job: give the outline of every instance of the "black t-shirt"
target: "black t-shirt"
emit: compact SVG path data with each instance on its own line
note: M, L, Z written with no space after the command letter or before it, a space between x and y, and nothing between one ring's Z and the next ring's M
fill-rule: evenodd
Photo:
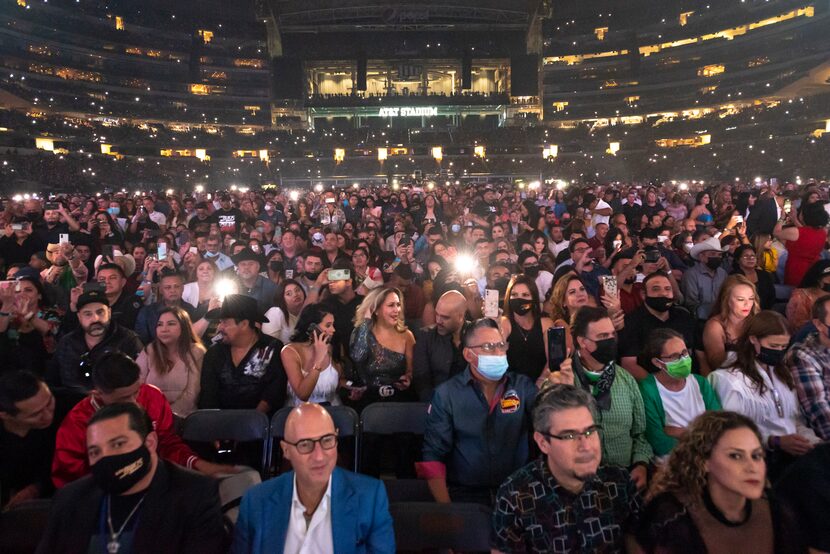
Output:
M683 335L687 348L691 351L695 345L695 320L684 308L675 306L670 309L669 318L665 322L652 315L644 305L625 316L625 324L620 339L620 357L637 357L643 349L652 331L658 328L668 328L676 331Z
M239 233L242 224L245 219L244 215L238 208L232 208L228 210L220 209L215 211L212 216L214 222L218 224L221 233L229 233L235 236Z
M31 430L23 438L8 431L0 423L0 505L4 505L16 492L32 484L39 485L42 498L50 496L54 489L51 479L51 465L54 453L56 434L58 428L69 407L58 400L52 424L45 429Z
M320 304L327 310L331 312L334 317L334 323L335 331L332 341L332 349L335 359L340 359L341 345L345 350L343 358L348 359L348 351L349 343L354 326L353 322L357 308L365 297L357 294L350 302L346 303L341 302L337 297L331 295Z

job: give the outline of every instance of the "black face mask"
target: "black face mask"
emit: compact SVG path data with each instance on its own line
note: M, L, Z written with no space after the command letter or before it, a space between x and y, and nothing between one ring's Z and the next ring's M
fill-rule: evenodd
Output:
M713 270L717 270L722 264L722 259L719 255L718 257L708 258L705 265L709 268Z
M821 289L825 292L830 293L830 284L825 284L821 286Z
M532 301L525 299L518 298L514 298L509 300L509 305L512 312L518 315L525 315L532 310Z
M528 265L524 267L524 274L532 278L536 278L539 274L540 270L540 267L537 263L532 265Z
M645 302L648 307L656 311L661 312L666 312L672 307L673 303L673 299L664 297L646 297Z
M128 453L103 457L95 465L91 466L91 471L94 482L108 494L120 495L134 486L147 475L151 467L151 459L150 452L143 443L139 448Z
M596 350L589 353L596 361L603 364L607 364L615 359L617 355L617 339L613 337L611 338L595 341L596 346Z
M629 277L624 280L624 284L627 285L632 285L636 283L636 277Z
M269 262L269 267L273 272L278 273L284 271L284 262L282 261L272 260L273 261Z
M313 273L309 272L305 272L305 276L308 280L315 281L316 281L320 274L321 274L321 270L317 272L313 272Z
M783 360L786 350L781 350L773 349L761 346L760 351L757 356L758 361L773 367L779 365Z

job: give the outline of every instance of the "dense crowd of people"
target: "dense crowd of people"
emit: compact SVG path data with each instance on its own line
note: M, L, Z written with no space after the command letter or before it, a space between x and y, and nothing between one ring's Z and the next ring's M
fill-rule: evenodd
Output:
M786 183L762 182L537 185L521 188L502 183L425 188L421 183L299 191L261 190L179 194L83 193L4 201L0 218L0 258L5 279L0 286L0 504L8 510L57 494L40 552L317 552L394 552L396 536L380 474L421 478L438 503L478 503L492 510L490 542L494 552L798 552L830 550L830 535L821 517L830 507L830 249L830 185L824 182ZM219 454L228 444L194 446L180 438L181 421L202 409L251 409L269 415L294 406L277 449L294 469L253 488L243 497L235 530L224 530L215 482L241 470ZM372 404L428 402L422 445L410 435L364 436L357 475L338 467L338 431L324 406L347 405L359 413ZM248 464L251 454L240 447L235 454Z

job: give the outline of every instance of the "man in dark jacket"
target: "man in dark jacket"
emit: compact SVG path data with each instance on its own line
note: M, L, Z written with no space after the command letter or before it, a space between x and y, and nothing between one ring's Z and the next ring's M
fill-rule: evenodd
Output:
M465 323L466 299L460 292L453 290L443 294L436 303L435 312L436 325L421 328L416 338L413 356L413 386L421 401L428 402L435 387L464 370L467 364L463 357L461 344Z
M65 335L59 342L47 373L47 379L56 392L62 388L64 392L84 395L92 389L91 372L92 365L105 353L118 350L135 359L144 346L137 335L131 330L120 325L111 319L111 310L105 291L91 290L80 295L76 303L77 313L80 328Z
M225 551L225 536L216 481L179 468L174 464L159 459L157 452L158 439L151 421L142 408L131 402L104 406L93 415L87 428L87 448L92 474L64 487L55 497L48 526L37 550L38 554L89 552L112 553L123 552L169 554L218 554Z
M281 342L261 333L257 324L268 320L258 312L256 300L246 295L234 294L226 296L220 309L209 311L205 317L209 319L219 319L218 333L222 336L222 340L207 351L202 366L199 408L240 409L256 409L265 413L272 413L284 405L286 395L287 379L281 362L280 353L283 346Z

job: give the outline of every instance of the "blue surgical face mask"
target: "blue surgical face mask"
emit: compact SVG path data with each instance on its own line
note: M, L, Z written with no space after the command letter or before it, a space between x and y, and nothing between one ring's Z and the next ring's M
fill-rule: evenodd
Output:
M499 381L504 375L508 368L507 355L478 355L478 364L477 369L478 373L488 380L495 381Z
M118 207L110 207L106 209L108 210L107 211L111 216L116 217L120 212L120 208Z

